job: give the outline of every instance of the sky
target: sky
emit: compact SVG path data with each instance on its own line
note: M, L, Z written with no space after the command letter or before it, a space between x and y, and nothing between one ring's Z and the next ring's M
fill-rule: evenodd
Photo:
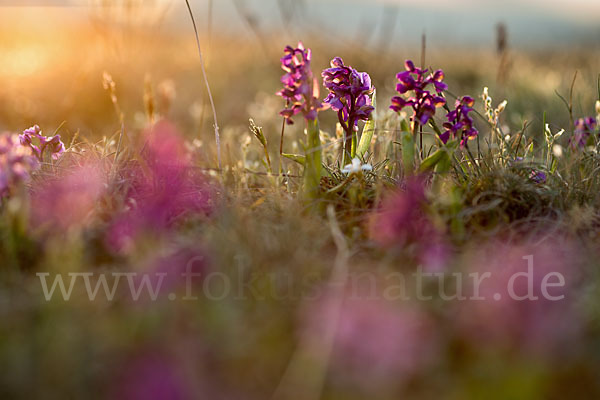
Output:
M305 3L304 12L296 12L285 29L299 37L316 33L326 37L379 42L387 40L393 41L418 42L422 34L426 33L429 40L439 44L485 45L494 41L495 27L500 21L507 25L511 44L517 46L600 43L600 0L363 0L213 0L213 28L223 32L238 33L249 28L247 21L239 16L243 14L250 17L263 32L271 32L281 30L283 26L280 4L293 4L299 10L298 4ZM86 14L90 3L99 3L108 0L0 0L0 6L19 6L21 13L27 12L27 5L44 5L64 8L65 13ZM121 5L129 1L152 5L171 10L167 20L169 26L175 29L187 29L187 25L180 22L187 17L184 0L109 0ZM199 25L206 25L208 6L211 0L191 0ZM151 24L155 14L151 12L139 12Z
M310 3L317 4L331 2L350 4L374 4L378 3L406 7L415 7L425 9L443 9L447 10L458 9L505 9L510 8L516 12L524 8L557 15L563 18L570 18L574 20L590 23L600 18L600 0L594 0L421 0L417 1L411 0L304 0ZM59 6L99 4L107 0L0 0L0 6ZM179 3L183 4L183 0L108 0L117 3L135 2L149 4L170 5ZM189 0L194 6L209 2L209 0ZM214 4L220 7L222 3L232 2L230 0L213 0ZM293 0L280 0L284 2ZM263 0L266 4L270 1ZM240 0L244 2L249 0Z
M419 0L418 5L424 8L436 7L447 10L467 7L473 9L511 9L515 12L519 12L520 9L533 10L549 14L553 14L564 18L586 23L599 23L600 13L600 0L451 0ZM415 5L416 2L409 0L372 0L373 2L391 4L391 5L408 6Z
M396 40L418 42L423 33L427 33L428 39L442 45L446 44L479 45L494 42L495 26L500 22L506 23L512 45L534 46L540 44L551 45L577 43L600 43L600 0L383 0L239 0L238 4L257 20L262 29L277 28L281 26L281 16L277 3L307 3L306 11L301 18L292 19L291 23L298 34L320 32L325 35L349 37L353 40L369 40L373 41ZM213 0L214 14L222 29L237 29L241 25L233 0ZM200 14L207 9L209 0L193 0L194 9ZM381 35L391 35L387 39Z

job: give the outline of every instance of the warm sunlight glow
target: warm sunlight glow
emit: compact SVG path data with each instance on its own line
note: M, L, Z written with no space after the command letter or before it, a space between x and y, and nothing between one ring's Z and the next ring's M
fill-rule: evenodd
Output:
M31 46L15 48L0 53L0 75L17 76L27 76L33 74L46 67L47 55L41 47L32 45Z

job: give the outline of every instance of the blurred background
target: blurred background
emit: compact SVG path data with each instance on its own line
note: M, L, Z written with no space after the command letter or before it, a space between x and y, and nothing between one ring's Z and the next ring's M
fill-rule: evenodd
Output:
M340 56L359 70L369 71L378 90L379 105L386 107L394 90L395 73L402 69L405 58L420 59L422 34L426 36L426 64L434 68L444 68L452 94L478 96L486 85L495 101L509 100L507 124L519 129L526 121L533 122L532 129L540 128L542 111L547 111L556 125L568 123L568 114L556 91L567 97L575 72L579 71L574 90L574 114L591 114L597 93L597 74L600 69L600 3L594 0L508 0L500 2L489 0L429 0L414 2L403 0L191 0L195 15L224 135L236 136L240 129L245 129L250 115L265 127L268 135L278 135L280 99L273 95L279 88L281 48L301 40L314 51L314 71L324 69L332 57ZM210 142L212 130L191 24L184 0L0 0L0 129L18 131L35 123L50 131L64 123L61 133L68 138L76 132L91 139L111 135L119 128L109 96L102 88L102 74L105 70L113 76L128 129L136 129L144 123L144 93L151 90L161 102L161 111L175 121L187 134Z

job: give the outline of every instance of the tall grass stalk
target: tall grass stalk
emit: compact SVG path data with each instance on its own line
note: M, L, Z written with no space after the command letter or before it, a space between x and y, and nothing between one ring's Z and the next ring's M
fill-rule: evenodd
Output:
M201 67L211 106L213 112L215 135L215 139L217 151L217 157L219 170L223 169L222 168L220 142L219 127L217 117L216 109L207 76L206 71L204 60L201 48L197 26L195 20L192 9L190 5L189 0L185 0L189 13L192 22L195 35L196 42L199 55Z

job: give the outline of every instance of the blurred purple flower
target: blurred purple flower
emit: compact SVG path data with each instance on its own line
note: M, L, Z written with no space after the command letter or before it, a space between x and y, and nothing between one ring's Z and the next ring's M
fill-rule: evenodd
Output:
M6 196L16 187L20 184L26 182L30 179L30 173L40 165L30 148L22 145L17 134L4 133L0 135L0 198Z
M450 138L460 139L460 145L463 146L470 140L474 138L478 135L478 131L473 126L474 121L468 114L473 111L474 99L468 96L465 96L456 100L455 109L449 112L446 117L447 118L447 122L443 124L445 131L440 136L440 138L444 144L447 143Z
M158 284L158 277L156 282L151 283L156 287L160 287L159 295L166 295L172 293L178 289L189 290L188 285L195 287L202 284L204 276L210 263L205 250L202 246L197 245L179 248L167 255L163 255L156 257L148 262L144 270L150 272L149 277L157 277L164 276L161 285ZM137 280L139 286L144 278L143 276Z
M372 85L370 76L365 72L359 72L349 66L345 66L343 61L340 57L336 57L331 62L331 68L325 69L322 73L324 86L330 91L324 102L330 105L333 110L338 112L338 120L347 132L351 132L358 123L358 121L367 121L374 110L372 104L371 95L374 89Z
M42 182L31 190L31 199L32 221L37 226L45 225L53 229L55 228L66 229L72 226L85 224L87 218L97 205L100 198L105 190L108 173L101 162L94 160L83 162L79 159L79 163Z
M149 399L172 400L182 400L191 398L183 381L177 372L175 363L165 356L159 354L149 353L137 357L128 362L123 369L122 376L118 377L117 382L111 397L116 399L127 400L145 400Z
M116 250L122 250L128 247L137 236L143 233L158 235L169 230L175 221L179 220L181 216L189 214L208 214L213 208L212 189L206 177L192 166L182 138L173 125L165 121L160 121L142 135L146 141L142 155L144 164L126 167L123 171L124 179L130 186L127 195L129 209L114 220L109 230L107 239L110 246Z
M402 189L384 199L380 208L373 213L369 221L370 237L382 246L401 249L416 258L418 262L422 263L426 270L440 270L444 268L449 250L443 235L434 225L427 212L428 203L425 191L425 183L422 178L414 178L407 181Z
M302 112L306 120L313 120L317 118L317 112L323 109L323 104L318 100L319 95L318 86L311 70L311 63L312 53L310 49L305 49L300 41L297 48L287 46L284 50L284 57L281 58L282 69L286 72L281 78L284 88L276 94L286 99L286 108L279 113L286 119L287 124L293 124L292 117Z
M529 172L529 179L534 182L540 184L546 183L547 179L547 174L543 171L535 168L529 169L529 165L523 165L524 161L525 161L524 157L518 156L514 160L510 160L509 164L511 167L515 167L519 170L521 170L525 167L527 167L527 172Z
M42 131L38 125L36 125L26 130L19 136L22 145L30 147L35 155L37 156L40 161L44 161L44 156L49 155L53 160L57 160L65 151L65 147L59 134L51 137L47 137L43 135Z
M583 149L587 144L589 138L595 133L598 123L594 117L588 117L584 118L581 118L576 121L574 134L570 141L571 146L573 149L577 148Z
M571 295L577 279L575 275L581 260L573 246L560 240L542 245L524 245L516 246L495 242L483 247L471 258L467 261L471 274L476 273L480 280L477 288L471 286L466 300L459 302L457 325L459 331L471 345L505 352L511 350L521 355L541 357L560 357L573 352L581 333L582 325L581 315ZM554 286L547 285L545 293L543 284L546 279ZM563 284L557 284L561 278ZM528 295L533 297L520 299ZM545 278L551 274L552 279Z
M360 384L365 388L379 391L382 385L393 385L406 382L431 364L435 358L437 341L432 319L415 305L403 302L399 303L386 300L383 296L370 292L371 289L363 290L364 294L355 292L362 289L349 285L341 300L330 294L323 294L302 311L303 329L302 335L308 339L316 340L328 336L328 330L333 334L333 370L339 378Z
M432 332L428 329L432 327L427 317L416 309L406 306L396 307L391 303L384 300L346 299L341 312L336 338L337 356L342 365L350 364L356 368L357 372L363 369L364 365L369 365L373 373L390 373L398 378L407 376L417 371L428 357L428 349L432 348Z
M413 117L413 122L425 125L435 114L436 108L445 105L446 101L442 94L447 89L447 85L443 82L444 74L442 70L438 70L433 73L428 75L428 69L417 68L411 60L406 60L405 65L406 70L397 74L398 83L396 89L398 93L402 95L412 91L415 96L405 98L398 96L393 97L390 109L399 112L409 105L414 111ZM432 84L436 94L432 94L427 88Z
M535 169L531 171L530 178L533 182L540 184L546 183L547 177L546 173L540 170L535 170Z

